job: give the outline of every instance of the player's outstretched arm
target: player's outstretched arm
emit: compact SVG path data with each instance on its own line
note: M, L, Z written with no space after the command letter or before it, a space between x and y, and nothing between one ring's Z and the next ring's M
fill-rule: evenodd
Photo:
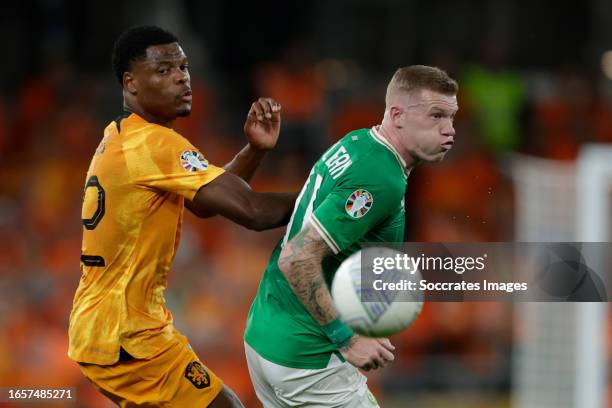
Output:
M352 364L365 370L374 369L385 366L394 359L393 348L388 339L373 339L352 334L339 320L330 292L324 280L321 263L324 257L332 254L332 250L310 223L307 223L302 230L298 233L286 244L281 252L278 263L280 269L288 281L297 297L312 316L322 327L332 342L337 345L345 359Z
M204 218L212 214L218 214L247 228L259 231L286 225L290 218L297 195L297 193L288 193L258 192L253 191L245 181L233 174L226 172L199 189L193 200L189 205L189 209L196 215Z
M224 168L227 172L235 175L248 183L268 151L274 148L279 137L281 121L281 105L272 98L260 98L253 102L247 116L244 126L244 130L248 143ZM199 217L204 218L211 217L222 213L211 210L212 206L200 205L194 201L185 200L185 206L193 213ZM263 230L287 224L282 222L271 226L264 225ZM236 221L248 228L252 227ZM235 220L231 215L227 218Z
M253 102L247 116L244 126L244 132L247 138L248 143L233 159L233 160L224 166L225 170L234 174L249 183L266 153L275 147L279 136L281 123L281 106L278 102L271 98L259 98L257 101Z

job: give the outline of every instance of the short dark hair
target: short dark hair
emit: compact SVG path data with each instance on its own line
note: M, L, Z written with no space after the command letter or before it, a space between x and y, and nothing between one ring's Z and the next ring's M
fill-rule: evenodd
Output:
M113 71L120 85L123 86L123 74L131 69L131 63L145 57L147 48L154 45L169 44L178 41L177 37L173 34L166 30L156 26L137 26L128 29L121 34L117 39L114 44L112 52L112 65Z
M411 92L415 90L425 89L448 95L456 95L458 91L458 83L453 79L443 70L436 67L421 65L413 65L400 68L396 71L388 85L387 91L387 95L393 91Z

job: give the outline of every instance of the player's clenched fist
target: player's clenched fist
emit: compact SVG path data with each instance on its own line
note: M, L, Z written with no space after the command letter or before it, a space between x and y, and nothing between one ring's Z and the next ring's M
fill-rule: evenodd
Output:
M244 127L245 134L250 145L255 148L261 150L269 150L275 147L279 135L281 122L281 106L278 102L271 98L259 98L257 101L253 102L247 116Z
M366 371L383 367L394 360L394 356L392 352L395 348L387 338L371 338L354 335L349 344L340 350L343 357L350 363Z

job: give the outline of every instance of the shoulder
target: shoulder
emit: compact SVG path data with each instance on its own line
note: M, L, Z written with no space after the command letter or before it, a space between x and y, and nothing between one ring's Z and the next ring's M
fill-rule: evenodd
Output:
M369 151L369 148L372 144L372 140L369 134L370 129L366 128L363 128L352 131L348 133L340 139L338 143L342 145L350 152L354 154L359 155Z
M115 119L110 125L115 125L121 134L132 137L137 136L146 137L183 138L183 137L172 129L153 123L147 121L132 112L132 114L122 115Z
M395 208L395 203L399 203L404 198L406 187L406 183L404 175L400 172L393 171L393 169L381 166L375 155L363 158L356 162L349 173L344 177L340 181L337 187L340 191L344 191L358 196L362 195L373 198L378 202L386 203L384 207Z
M359 154L354 155L353 164L347 171L344 180L339 180L340 183L361 181L370 184L379 185L387 189L400 190L403 195L407 179L402 167L398 164L396 158L391 156L384 146L379 145L378 143L369 141L367 146L361 146Z
M335 181L355 171L355 164L358 162L364 162L367 157L372 153L372 140L369 134L369 129L359 129L348 133L326 150L317 163L323 163L328 169L330 174Z
M162 152L184 150L193 150L194 148L190 142L184 137L172 129L145 121L135 115L131 115L121 121L121 134L124 139L124 146L136 147L147 150L153 154L158 151Z

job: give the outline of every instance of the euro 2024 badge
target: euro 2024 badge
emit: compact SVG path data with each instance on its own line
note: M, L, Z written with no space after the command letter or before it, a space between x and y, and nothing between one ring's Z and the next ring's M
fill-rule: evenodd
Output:
M201 153L195 150L186 150L181 154L180 159L180 163L183 168L188 171L193 172L200 170L203 171L208 168L208 162Z
M346 212L353 218L360 218L364 216L371 208L373 203L373 197L371 193L363 189L359 189L351 193L346 202L345 207Z

